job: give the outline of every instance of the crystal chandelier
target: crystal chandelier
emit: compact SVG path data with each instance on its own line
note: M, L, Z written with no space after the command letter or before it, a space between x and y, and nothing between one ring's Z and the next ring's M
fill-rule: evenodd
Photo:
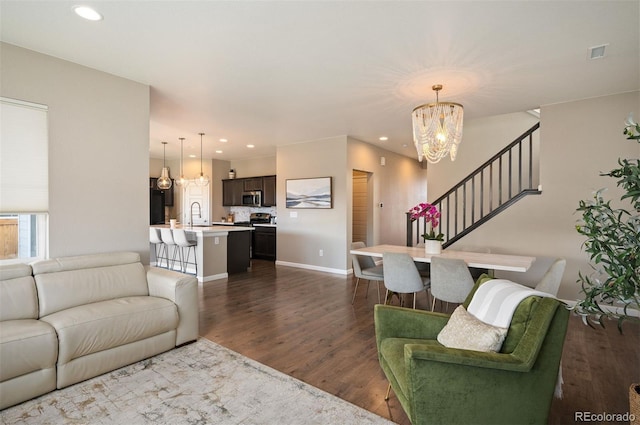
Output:
M419 106L413 110L412 115L414 143L417 150L419 162L425 157L430 163L436 163L449 154L452 161L456 158L458 146L461 142L463 130L463 106L457 103L445 102L438 102L438 92L442 89L442 85L435 85L431 87L436 93L436 102Z
M162 190L166 190L172 187L172 181L169 176L169 172L167 167L165 163L166 159L166 146L167 142L162 142L164 151L163 152L163 166L162 170L161 175L157 180L157 185L158 189Z

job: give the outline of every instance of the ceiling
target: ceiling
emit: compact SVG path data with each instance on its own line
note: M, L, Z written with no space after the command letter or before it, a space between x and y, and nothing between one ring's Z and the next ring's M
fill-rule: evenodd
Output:
M434 84L444 84L439 100L461 103L465 108L465 120L532 109L544 105L640 89L640 1L288 1L85 1L104 16L103 21L91 22L77 17L71 9L78 1L0 1L0 36L3 41L149 85L151 89L150 157L162 158L162 141L167 141L167 158L180 157L180 137L185 137L185 154L200 154L200 132L204 132L204 157L230 160L275 155L276 146L345 135L415 158L410 115L414 106L435 101ZM604 59L588 60L588 48L608 43Z

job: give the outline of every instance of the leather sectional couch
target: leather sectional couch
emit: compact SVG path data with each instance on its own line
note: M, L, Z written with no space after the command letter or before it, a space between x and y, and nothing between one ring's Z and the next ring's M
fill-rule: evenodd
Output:
M146 268L141 264L139 254L130 252L122 252L43 260L28 265L20 264L0 266L0 410L56 389L62 388L152 356L198 338L198 285L195 277L157 268Z

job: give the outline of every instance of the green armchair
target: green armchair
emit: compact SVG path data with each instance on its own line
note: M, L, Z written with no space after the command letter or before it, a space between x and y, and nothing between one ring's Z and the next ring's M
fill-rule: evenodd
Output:
M447 348L437 341L437 335L447 322L450 315L376 304L374 311L377 347L380 364L404 410L413 424L546 424L556 384L569 314L568 310L557 299L532 296L521 302L516 309L500 353ZM472 296L473 291L465 303L466 308Z

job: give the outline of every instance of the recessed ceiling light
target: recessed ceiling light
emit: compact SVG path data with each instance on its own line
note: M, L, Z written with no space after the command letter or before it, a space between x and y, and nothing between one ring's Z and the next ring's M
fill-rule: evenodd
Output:
M256 146L252 144L247 144L246 147L249 148L253 148Z
M194 154L189 154L188 156L191 158L196 158L196 155Z
M388 139L388 137L386 136L383 136L379 137L379 140L382 141L387 141Z
M221 150L216 150L215 152L219 154L223 153L223 151Z
M85 19L93 21L99 21L103 19L102 15L94 9L88 6L74 6L73 9L76 14Z
M225 143L229 141L225 138L222 138L218 140L223 143Z

